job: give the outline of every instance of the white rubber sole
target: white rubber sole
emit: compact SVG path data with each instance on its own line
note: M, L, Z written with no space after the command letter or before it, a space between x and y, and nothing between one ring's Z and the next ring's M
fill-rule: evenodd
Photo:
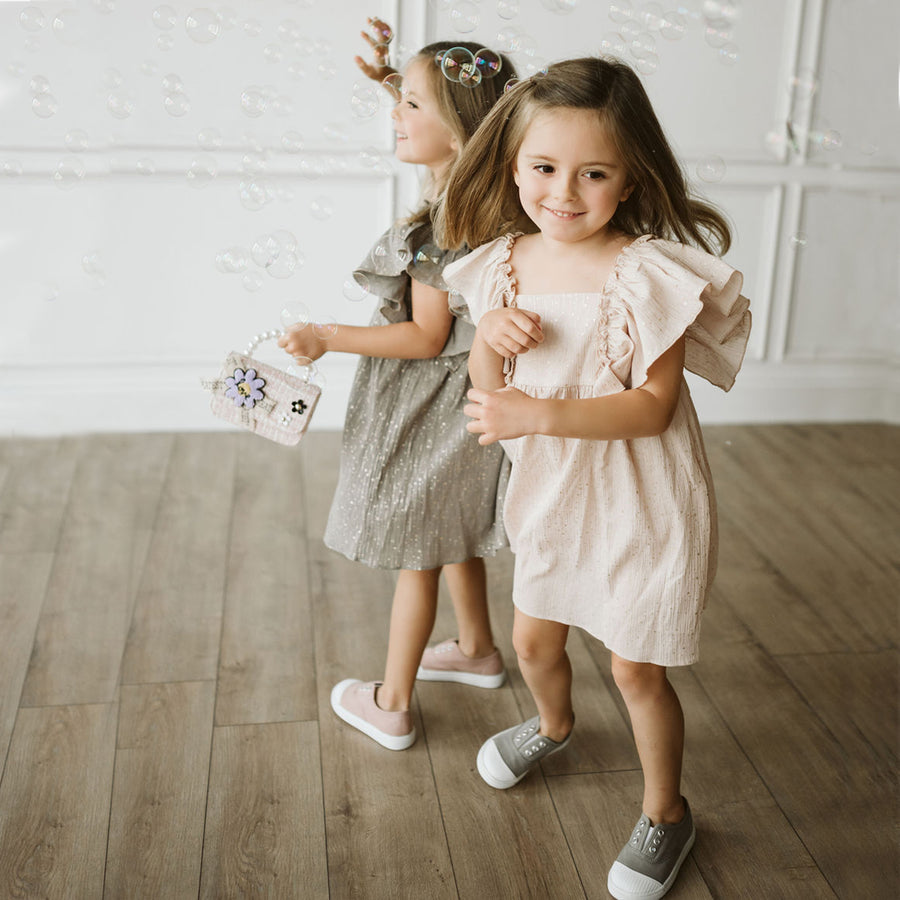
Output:
M340 699L348 686L358 682L358 679L350 679L339 682L332 690L330 697L330 701L333 711L345 722L368 736L387 749L397 751L404 750L410 747L416 740L416 731L414 727L407 735L396 736L385 733L369 722L350 712L340 705Z
M493 675L480 675L474 673L426 669L420 666L416 675L417 680L436 682L452 682L482 688L493 689L501 687L506 682L506 671Z
M511 771L503 760L492 738L484 742L478 752L476 761L479 774L486 783L492 787L503 790L513 787L529 774L538 763L535 764L521 775L517 776ZM558 752L567 745L571 737L571 733L552 753Z
M665 883L661 884L657 881L641 873L632 870L617 861L613 863L608 875L608 891L617 900L660 900L671 888L678 874L683 863L694 844L696 835L695 829L685 845L677 861Z

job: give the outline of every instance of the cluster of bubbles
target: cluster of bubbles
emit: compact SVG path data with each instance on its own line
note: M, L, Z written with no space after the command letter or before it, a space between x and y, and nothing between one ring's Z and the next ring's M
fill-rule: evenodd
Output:
M227 274L239 274L244 288L251 293L261 289L264 283L261 271L273 278L283 280L291 277L305 262L305 258L299 247L295 235L290 231L282 229L261 235L254 240L249 249L239 246L233 246L220 250L216 255L216 268L221 272ZM251 268L251 263L259 268Z
M471 33L479 27L481 20L480 9L477 0L432 0L438 11L447 11L451 28L457 32L463 34ZM542 6L553 13L563 15L571 12L578 6L578 0L541 0ZM520 0L497 0L496 7L497 16L507 20L515 18L520 12Z
M497 76L502 71L502 57L488 48L480 48L474 53L463 47L454 47L438 53L435 58L435 62L439 67L444 77L448 80L469 88L477 87L483 80Z
M82 269L89 278L91 285L94 289L100 289L105 286L106 280L106 273L99 250L94 250L86 253L82 257Z

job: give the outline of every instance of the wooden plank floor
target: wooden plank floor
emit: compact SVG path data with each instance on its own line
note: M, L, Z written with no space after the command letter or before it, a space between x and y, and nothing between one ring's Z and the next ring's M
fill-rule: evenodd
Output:
M492 616L512 678L497 692L424 682L416 691L414 712L421 739L406 753L390 753L336 720L327 702L332 685L345 676L376 678L382 673L393 576L342 560L320 542L336 476L337 434L312 433L299 449L286 449L243 433L196 435L112 435L0 441L0 898L310 898L463 898L467 900L606 898L606 872L638 814L641 778L623 705L613 685L606 650L579 631L570 639L578 729L569 748L509 793L488 788L474 771L476 749L488 735L533 711L511 649L511 556L506 552L489 561ZM898 896L898 600L900 596L900 428L879 425L708 427L706 437L721 509L721 565L704 626L701 663L671 673L686 711L685 790L695 810L699 838L671 899L892 898ZM453 613L443 597L434 639L453 635Z

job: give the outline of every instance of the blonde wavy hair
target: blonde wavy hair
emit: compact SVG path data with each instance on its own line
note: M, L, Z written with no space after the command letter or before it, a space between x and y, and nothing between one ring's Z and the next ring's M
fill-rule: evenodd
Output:
M628 65L614 58L588 57L554 63L547 70L517 84L492 108L455 164L434 215L437 240L443 248L477 247L509 231L537 231L520 204L514 177L515 162L528 127L538 113L559 108L582 109L596 112L635 186L628 199L620 203L610 224L622 233L637 236L647 234L693 244L709 252L726 253L731 243L731 231L725 216L711 204L691 194L686 178L667 140L639 78Z
M485 77L472 88L444 77L440 65L440 55L453 48L461 47L475 55L485 46L472 42L438 41L423 47L409 62L423 61L427 80L436 98L441 118L456 139L457 145L457 160L485 117L504 94L504 85L516 76L516 71L511 61L503 54L497 54L501 61L501 69L492 77ZM412 222L426 222L430 219L431 201L425 201L419 210L412 214L407 221ZM424 196L436 197L444 190L449 171L440 183L426 183Z

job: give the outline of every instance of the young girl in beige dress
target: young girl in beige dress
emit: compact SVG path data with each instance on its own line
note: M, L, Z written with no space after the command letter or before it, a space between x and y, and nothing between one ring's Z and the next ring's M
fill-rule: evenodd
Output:
M486 118L451 177L440 219L445 246L479 246L444 270L445 281L466 301L478 326L470 357L469 428L484 446L500 441L513 462L504 519L515 558L513 640L521 671L535 701L538 715L487 740L477 755L478 773L495 788L510 788L545 756L567 745L573 726L570 665L565 648L569 626L582 627L611 650L613 675L627 706L644 775L643 814L608 876L614 898L658 898L667 892L695 839L691 813L680 787L684 729L682 709L665 671L697 660L700 620L714 572L716 553L715 501L701 433L683 372L684 367L729 390L742 360L751 322L740 275L709 251L729 248L728 224L710 205L692 198L639 79L626 64L594 58L562 62L514 87Z

